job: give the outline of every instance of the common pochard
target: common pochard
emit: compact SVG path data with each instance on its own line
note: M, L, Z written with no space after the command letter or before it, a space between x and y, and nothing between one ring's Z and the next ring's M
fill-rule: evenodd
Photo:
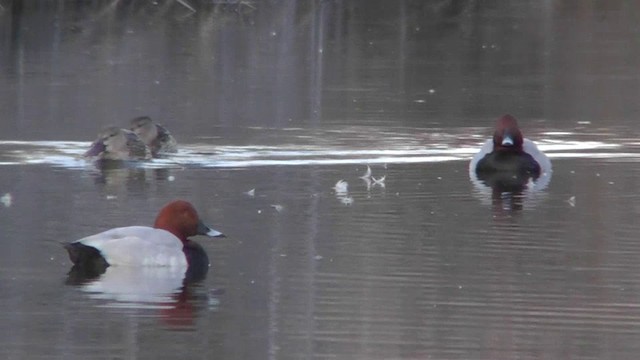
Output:
M69 254L70 259L76 267L91 269L105 269L109 266L149 266L180 267L186 270L192 267L206 270L209 264L208 257L202 246L188 238L197 235L203 235L211 237L225 237L222 233L212 229L201 221L196 210L188 201L176 200L169 203L162 208L157 216L153 227L141 226L132 226L115 228L68 243L65 247Z
M492 139L487 141L476 155L472 159L470 165L470 171L472 171L480 178L498 173L507 174L507 176L528 177L534 180L538 178L544 171L550 171L552 165L546 155L539 150L535 143L529 140L524 138L522 133L518 126L517 121L513 116L507 114L498 119Z

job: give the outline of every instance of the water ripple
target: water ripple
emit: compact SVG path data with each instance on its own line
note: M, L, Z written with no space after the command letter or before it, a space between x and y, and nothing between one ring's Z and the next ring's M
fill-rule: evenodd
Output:
M270 130L266 140L270 144L258 145L233 146L208 143L182 144L179 153L166 158L137 163L142 168L206 167L227 168L262 166L330 165L369 163L373 164L396 163L426 163L467 160L478 150L482 143L482 138L473 134L478 129L457 129L448 133L442 130L349 128L344 130L314 130L296 129ZM550 158L589 158L612 159L623 161L640 161L638 145L633 139L609 134L582 134L563 131L541 133L542 138L534 140ZM82 157L91 142L71 141L32 141L4 140L0 143L0 165L22 165L45 164L58 167L73 168L91 167L93 163ZM215 139L201 138L213 143ZM250 129L257 132L265 129Z

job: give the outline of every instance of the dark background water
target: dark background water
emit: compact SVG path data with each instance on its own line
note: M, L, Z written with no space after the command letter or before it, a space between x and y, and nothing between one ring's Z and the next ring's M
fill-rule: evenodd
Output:
M635 359L640 349L640 291L637 236L639 225L637 116L640 108L640 4L626 1L265 1L224 3L187 1L2 1L0 6L0 195L11 194L0 208L0 334L0 358L246 358L569 359ZM60 244L116 226L152 223L158 208L175 197L191 200L206 220L230 237L220 240L199 239L213 262L206 280L190 287L134 299L133 294L169 277L162 273L117 275L114 288L68 284L69 262ZM524 132L552 157L554 172L549 186L534 194L489 194L470 183L467 168L469 156L491 132L493 120L505 112L519 117ZM175 160L138 167L101 171L77 158L102 126L121 125L138 115L149 115L169 128L182 146ZM367 186L360 178L369 163L376 177L386 175L385 186ZM331 189L340 178L350 183L346 196Z

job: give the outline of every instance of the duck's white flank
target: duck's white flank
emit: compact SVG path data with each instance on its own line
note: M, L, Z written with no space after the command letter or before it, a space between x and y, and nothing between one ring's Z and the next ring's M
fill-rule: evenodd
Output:
M186 258L182 250L183 244L176 236L165 230L142 226L129 226L116 228L83 238L75 241L97 249L109 264L113 266L158 266L187 267Z

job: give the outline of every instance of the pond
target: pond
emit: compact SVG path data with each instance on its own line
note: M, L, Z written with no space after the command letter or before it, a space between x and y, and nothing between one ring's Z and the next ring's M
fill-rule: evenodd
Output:
M634 358L640 350L640 289L637 234L640 229L639 163L640 65L640 6L623 1L567 3L554 1L479 2L470 0L416 1L279 1L201 2L184 0L148 2L0 2L0 245L0 305L6 310L0 317L0 358L266 358L445 359ZM159 208L176 197L193 202L203 220L228 236L224 238L195 237L212 260L206 279L183 285L183 275L168 268L133 269L115 266L93 281L74 278L63 244L116 226L152 225ZM525 191L499 191L472 179L468 161L492 135L496 119L507 112L517 117L525 136L537 143L553 162L545 183ZM101 168L82 156L102 127L127 126L129 119L146 114L168 128L178 141L178 154L113 168ZM335 185L341 180L349 184L345 191Z

